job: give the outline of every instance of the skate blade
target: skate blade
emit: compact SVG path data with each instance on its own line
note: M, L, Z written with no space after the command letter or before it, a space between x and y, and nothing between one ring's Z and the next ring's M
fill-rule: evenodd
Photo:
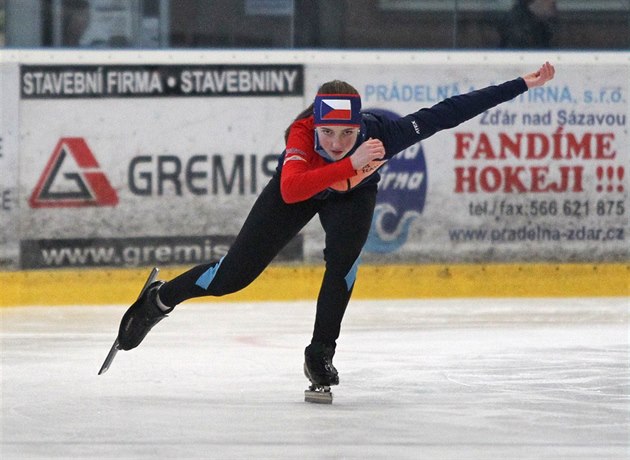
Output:
M98 373L98 375L100 375L104 373L108 370L116 355L119 349L118 346L118 339L116 339L113 344L101 368Z
M330 387L324 386L318 386L312 385L310 388L304 391L305 398L305 402L315 403L320 404L332 404L333 398L333 394L330 389Z
M116 338L113 344L98 373L98 375L102 375L108 370L116 355L119 349L119 345L118 338ZM154 267L151 272L146 281L138 296L139 299L152 282L154 282L160 270L156 267Z

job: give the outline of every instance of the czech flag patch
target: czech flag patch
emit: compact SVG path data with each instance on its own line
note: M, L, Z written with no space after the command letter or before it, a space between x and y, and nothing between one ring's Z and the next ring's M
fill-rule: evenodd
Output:
M360 115L361 101L358 95L323 95L316 95L314 106L314 113L315 125L360 125L361 116Z
M351 120L352 116L350 99L322 99L320 110L322 120Z

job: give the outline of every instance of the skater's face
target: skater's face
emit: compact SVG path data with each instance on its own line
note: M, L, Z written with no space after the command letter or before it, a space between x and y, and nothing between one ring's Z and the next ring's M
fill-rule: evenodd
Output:
M320 145L333 160L337 161L343 158L349 153L356 143L359 132L359 128L355 127L329 125L331 126L319 126L316 128Z

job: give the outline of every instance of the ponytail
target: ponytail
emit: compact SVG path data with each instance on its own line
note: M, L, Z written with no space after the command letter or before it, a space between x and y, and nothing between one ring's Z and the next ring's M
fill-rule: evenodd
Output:
M286 128L284 137L285 139L285 145L288 140L290 130L293 123L294 122L303 119L307 118L312 115L313 115L313 110L314 104L311 103L308 107L298 114L290 126Z

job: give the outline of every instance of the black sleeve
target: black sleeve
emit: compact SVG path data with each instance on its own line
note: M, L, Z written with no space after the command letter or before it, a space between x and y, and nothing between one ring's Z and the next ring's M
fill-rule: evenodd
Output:
M402 150L432 135L441 130L452 128L474 117L499 104L510 100L527 90L527 86L521 77L514 80L448 98L429 108L424 108L416 112L392 121L381 119L379 123L371 137L380 138L384 145L386 150L386 158L390 158Z

